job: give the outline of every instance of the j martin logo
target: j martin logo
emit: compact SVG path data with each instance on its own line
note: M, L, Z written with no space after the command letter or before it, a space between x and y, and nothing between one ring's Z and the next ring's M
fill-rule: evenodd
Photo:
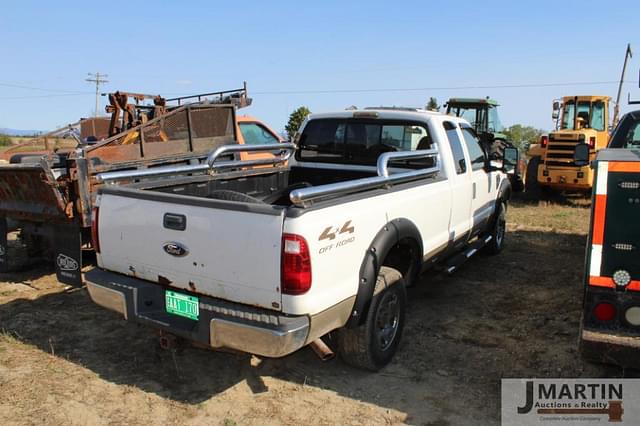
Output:
M547 425L560 424L564 425L600 422L612 422L628 424L640 424L640 411L637 406L640 402L640 379L547 379L537 380L503 379L502 384L502 420L504 425L525 425L543 422Z
M58 268L62 271L74 271L78 270L79 265L76 260L66 255L62 254L58 254L56 261Z

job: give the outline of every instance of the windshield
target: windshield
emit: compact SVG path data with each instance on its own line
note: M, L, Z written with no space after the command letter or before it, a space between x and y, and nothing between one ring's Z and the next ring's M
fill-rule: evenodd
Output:
M582 124L583 128L591 128L600 131L605 131L605 103L602 101L596 101L592 103L587 101L581 101L577 103L577 112L575 102L571 101L564 104L561 129L574 129L574 124L575 118L582 119Z

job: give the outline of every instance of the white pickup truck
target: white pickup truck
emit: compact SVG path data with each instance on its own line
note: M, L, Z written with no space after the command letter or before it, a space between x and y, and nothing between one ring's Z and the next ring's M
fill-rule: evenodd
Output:
M500 167L488 159L470 124L460 118L419 110L382 108L311 115L303 125L294 144L218 148L206 164L103 174L97 179L120 184L101 188L93 214L93 237L99 266L84 275L93 302L122 314L125 319L149 325L170 334L218 348L229 348L269 357L282 357L308 345L321 345L320 338L330 332L340 355L350 365L376 371L390 362L399 344L406 315L406 286L413 285L422 269L437 265L451 272L477 251L500 252L504 242L506 205L512 191L505 171L517 163L517 150L508 148ZM223 153L258 149L282 151L259 167L252 161L219 161Z

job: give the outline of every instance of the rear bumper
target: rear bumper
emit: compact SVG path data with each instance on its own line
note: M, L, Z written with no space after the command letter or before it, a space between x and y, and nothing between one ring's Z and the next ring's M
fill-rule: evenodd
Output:
M582 329L581 333L580 346L583 356L588 359L593 361L619 365L619 366L636 368L640 367L640 337Z
M175 335L216 348L228 348L268 357L280 357L290 354L307 344L311 329L309 316L289 316L277 312L195 294L199 299L199 314L198 321L166 313L165 304L165 288L157 284L96 268L85 274L85 280L90 297L97 304L121 314L128 320L149 325Z

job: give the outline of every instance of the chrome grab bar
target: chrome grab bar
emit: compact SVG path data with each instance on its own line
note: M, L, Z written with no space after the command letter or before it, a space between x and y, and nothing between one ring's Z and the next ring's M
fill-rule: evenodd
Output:
M292 143L278 143L280 144L257 145L226 145L219 147L208 155L206 161L201 164L159 167L150 169L119 171L101 173L96 175L96 178L99 183L107 183L123 179L131 179L149 177L159 177L174 174L184 174L204 172L208 172L212 173L219 170L233 168L240 168L261 165L274 165L281 164L289 160L295 151L296 145ZM224 161L216 163L216 159L222 155L237 152L257 152L264 151L266 152L280 150L280 155L275 155L270 158L236 161Z
M292 190L289 196L292 203L297 206L302 207L308 206L312 201L323 197L342 194L347 194L370 189L379 188L396 183L437 175L440 171L440 164L438 151L434 149L430 150L424 150L404 152L391 152L382 154L378 157L377 166L377 170L378 176L358 179L354 180ZM395 160L417 158L428 158L429 156L436 159L434 167L416 170L412 170L389 175L388 170L388 162Z
M214 168L214 161L220 156L228 153L243 152L269 151L282 150L287 150L289 153L289 158L297 146L292 143L279 143L277 144L255 145L242 145L238 144L230 145L224 145L219 147L208 155L207 162L210 168ZM276 163L282 162L279 159Z

